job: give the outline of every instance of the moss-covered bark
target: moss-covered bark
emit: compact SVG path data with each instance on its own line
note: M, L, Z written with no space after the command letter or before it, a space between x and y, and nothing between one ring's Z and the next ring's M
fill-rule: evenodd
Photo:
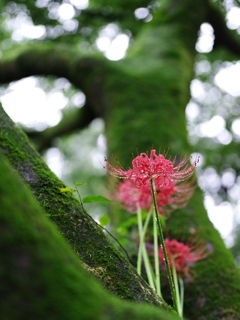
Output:
M140 152L145 152L153 147L157 149L170 146L173 153L180 155L189 153L190 149L188 144L185 113L185 109L190 97L190 83L193 77L195 50L195 45L201 23L205 20L207 12L206 1L200 0L194 2L187 0L180 3L173 1L165 1L159 8L155 14L153 20L143 27L136 38L125 59L113 64L113 70L106 81L105 94L107 98L108 106L106 117L109 154L118 157L123 166L130 165L132 154L136 152L136 148Z
M174 313L164 311L160 308L152 307L146 304L138 304L128 303L115 297L107 292L81 265L77 257L52 223L46 216L32 195L30 191L23 183L1 154L0 159L0 201L1 205L0 216L0 229L1 233L0 250L0 279L1 283L0 290L1 299L0 306L2 320L48 319L55 320L88 320L92 319L103 320L146 320L175 320L179 319Z
M49 169L38 153L34 149L29 142L26 136L11 120L1 107L0 110L0 149L29 186L38 201L46 213L50 215L51 220L55 222L59 229L60 233L64 235L74 250L81 258L86 268L100 280L108 290L122 298L133 301L143 301L169 309L169 308L149 287L142 278L138 276L135 269L107 239L102 230L89 215L82 211L79 202L69 194L60 192L60 188L65 186Z
M197 189L187 208L173 212L167 224L169 234L173 237L187 240L192 239L196 241L203 241L205 244L209 253L208 257L196 263L193 270L195 275L194 282L186 283L185 290L185 316L190 319L226 319L237 320L240 316L240 270L236 268L232 254L225 246L222 239L209 220L203 204L203 198L201 190Z

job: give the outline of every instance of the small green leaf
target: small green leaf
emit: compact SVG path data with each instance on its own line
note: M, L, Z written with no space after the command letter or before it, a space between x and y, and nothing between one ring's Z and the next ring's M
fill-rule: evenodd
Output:
M74 186L78 186L77 187L81 186L85 186L87 184L83 183L74 183Z
M71 189L67 187L63 188L60 188L60 191L63 192L69 192L74 193L76 190Z
M109 215L105 214L103 215L102 216L99 220L101 226L105 226L109 224L110 220L110 219Z
M100 202L114 202L100 195L94 196L96 195L89 195L91 196L87 196L82 199L82 202L85 203Z

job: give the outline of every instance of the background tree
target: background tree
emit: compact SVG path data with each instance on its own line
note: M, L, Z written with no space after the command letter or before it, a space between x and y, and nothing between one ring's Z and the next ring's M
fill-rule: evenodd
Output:
M196 59L204 65L218 59L237 59L240 49L237 32L228 30L223 17L227 9L222 2L196 1L185 0L180 3L172 0L160 2L136 1L129 3L125 1L115 1L114 4L100 1L92 1L86 9L80 10L80 2L76 1L65 2L39 1L35 3L28 1L2 2L2 20L6 27L2 29L3 48L3 57L0 66L0 82L5 84L32 75L66 78L74 87L70 95L76 90L80 90L86 95L86 104L81 108L68 108L59 124L40 133L36 132L29 133L40 151L52 145L56 137L70 134L87 126L98 117L104 118L108 150L108 154L116 156L124 166L130 165L132 154L137 149L141 152L161 146L171 146L171 154L186 155L194 150L189 144L188 140L185 110L190 98L190 83L194 75L194 63ZM208 220L201 191L197 190L189 205L183 210L174 212L169 220L168 229L173 237L181 233L183 239L197 233L208 245L212 252L208 258L198 263L195 269L196 273L195 281L186 287L186 316L190 319L238 319L240 312L238 283L240 275L231 255L224 245L219 235ZM132 285L133 291L123 294L116 290L116 283L121 283L119 276L113 277L113 270L106 267L108 263L107 252L103 252L104 260L92 255L94 248L85 247L81 241L84 234L96 243L97 228L91 236L79 224L83 218L92 226L81 210L73 218L77 206L71 198L67 214L73 214L67 220L58 204L66 205L56 186L60 186L48 172L43 174L41 169L44 165L40 161L37 155L30 152L31 148L24 142L19 143L20 135L2 111L1 134L1 149L32 189L40 204L51 217L90 270L102 281L109 290L124 298L136 301L149 300L143 289L143 298L136 299L137 288ZM130 36L131 42L125 59L118 61L109 61L96 51L95 42L100 32L104 32L111 22L113 28ZM208 55L196 56L195 47L200 27L205 21L211 24L215 35L214 50ZM15 21L23 16L42 30L42 35L33 41L27 41L12 32L9 20ZM221 145L215 141L216 146L215 153L220 155L218 162L230 165L237 170L239 163L234 155L238 136L231 144ZM210 140L206 139L197 145L197 149L206 155L206 165L216 164L216 158L209 153L204 153L203 144L211 148ZM227 125L226 130L230 128L238 114L237 107L235 113L229 111L226 115ZM215 71L214 67L207 73L199 73L200 79L209 82ZM60 16L68 10L72 10L73 16L66 20ZM152 291L150 295L154 305L160 303ZM121 220L121 216L113 216L117 225ZM119 270L127 269L126 262L123 262ZM209 102L204 104L202 110L209 108ZM217 170L227 170L225 165ZM123 277L130 277L127 273L123 272Z

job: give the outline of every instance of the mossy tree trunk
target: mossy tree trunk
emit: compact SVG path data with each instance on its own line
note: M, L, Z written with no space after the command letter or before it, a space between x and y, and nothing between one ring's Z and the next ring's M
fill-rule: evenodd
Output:
M87 122L98 116L102 116L106 122L106 132L108 143L108 152L118 158L124 167L130 164L131 158L136 149L141 152L151 149L153 145L156 149L170 145L172 154L186 155L192 152L187 140L185 108L189 100L189 92L190 82L193 76L193 68L195 53L195 45L200 25L209 19L210 6L206 0L193 0L178 1L168 0L156 11L153 21L143 27L130 50L126 59L118 62L112 62L96 57L79 57L75 52L71 53L49 45L34 48L8 61L3 61L0 65L0 81L3 83L32 75L53 75L59 77L65 77L86 94L87 103L79 117ZM136 301L147 301L153 304L164 305L137 275L134 270L105 239L101 231L85 213L81 211L76 201L67 195L60 194L59 189L62 185L48 170L30 146L24 142L21 134L2 112L0 147L15 168L29 185L42 207L51 214L51 218L89 268L105 285L111 291L124 298ZM182 238L187 239L197 234L199 240L204 241L211 250L211 254L195 266L196 277L194 281L186 286L185 302L185 315L190 319L240 319L240 274L229 251L225 247L218 233L209 221L203 205L203 195L198 189L189 204L184 210L174 212L168 222L168 230L172 237L177 237L180 233ZM45 139L49 140L53 134L50 128L45 134ZM118 287L122 282L132 290L123 292L123 287ZM141 286L141 295L137 296Z

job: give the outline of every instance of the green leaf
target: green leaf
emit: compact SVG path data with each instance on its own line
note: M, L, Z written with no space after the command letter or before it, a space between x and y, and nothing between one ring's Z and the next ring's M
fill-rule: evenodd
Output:
M109 215L105 214L103 215L102 216L99 220L101 226L105 226L109 224L110 220L110 219Z
M60 191L63 192L69 192L74 193L76 190L71 189L67 187L63 188L60 188Z
M77 187L81 186L85 186L87 184L83 183L74 183L74 186L78 186Z
M82 199L82 202L85 203L100 202L114 202L100 195L94 196L96 195L89 195L91 196L87 196Z

